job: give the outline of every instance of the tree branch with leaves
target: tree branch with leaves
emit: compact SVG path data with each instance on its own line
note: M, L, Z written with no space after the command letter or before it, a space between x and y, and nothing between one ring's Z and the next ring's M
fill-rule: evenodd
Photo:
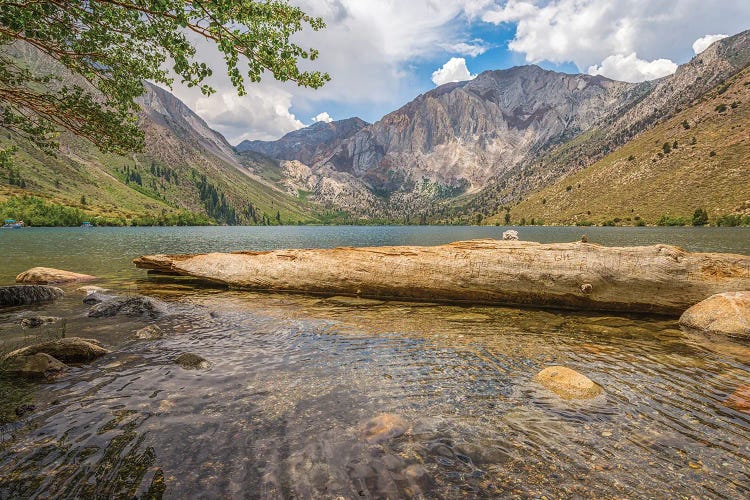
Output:
M171 86L176 76L183 85L198 87L208 96L215 91L205 80L212 75L212 67L196 58L197 52L193 40L202 38L214 44L222 54L228 75L239 95L244 95L246 82L259 82L266 72L278 81L291 81L305 87L318 88L331 79L325 72L300 70L301 60L315 60L319 53L314 49L304 49L291 41L292 36L308 27L316 31L325 27L322 19L312 17L281 0L98 0L76 1L54 0L0 0L0 127L15 131L48 151L57 148L56 133L61 127L91 141L104 151L123 153L143 149L143 133L138 127L136 98L143 94L145 80ZM32 64L25 56L31 48L43 54L52 64Z

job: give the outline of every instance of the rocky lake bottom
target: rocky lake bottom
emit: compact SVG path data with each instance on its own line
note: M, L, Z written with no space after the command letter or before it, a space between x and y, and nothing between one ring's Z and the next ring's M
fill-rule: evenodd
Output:
M81 231L0 235L3 255L12 255L1 284L11 284L14 274L34 265L48 265L101 276L97 284L123 296L145 295L164 302L166 311L157 318L90 317L76 285L65 287L65 297L53 304L0 310L0 338L3 350L32 343L37 338L81 337L97 339L113 352L47 384L1 379L3 424L0 428L0 498L61 497L399 498L528 497L663 497L740 498L750 495L750 345L729 339L704 337L680 331L674 318L635 315L389 302L350 298L250 293L206 286L189 279L151 276L132 270L128 261L139 253L264 248L233 236L217 241L211 229L188 241L170 232L114 232L89 236ZM549 365L565 365L586 375L604 388L601 396L581 401L562 400L533 381L538 372ZM39 315L63 318L36 328L22 328L21 320ZM277 231L265 247L306 246ZM174 362L188 352L207 361L196 369ZM141 340L135 333L151 325L159 326L160 338ZM748 232L721 241L740 253ZM362 244L339 236L331 244ZM425 240L425 236L395 232L398 237ZM59 257L48 248L69 249Z

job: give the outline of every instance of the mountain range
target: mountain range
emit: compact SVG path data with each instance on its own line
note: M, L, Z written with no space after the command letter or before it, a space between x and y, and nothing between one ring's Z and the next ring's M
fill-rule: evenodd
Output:
M169 92L149 85L141 101L140 123L146 133L146 151L129 157L106 156L77 138L65 137L60 155L53 160L10 133L0 139L1 146L13 143L19 148L17 166L25 188L0 184L0 195L32 193L97 214L127 219L179 210L200 214L220 223L428 222L439 223L513 222L578 223L657 223L662 216L687 217L699 206L707 206L714 216L750 213L750 161L745 149L749 114L747 67L750 62L750 30L714 43L670 76L642 83L624 83L597 76L558 73L530 65L482 73L470 81L445 84L424 94L371 125L358 118L313 125L288 134L276 141L245 141L234 147ZM691 175L702 182L680 183Z

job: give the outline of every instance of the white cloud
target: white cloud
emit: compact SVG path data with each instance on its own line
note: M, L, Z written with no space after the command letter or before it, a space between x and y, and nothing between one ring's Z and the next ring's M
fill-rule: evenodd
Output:
M701 53L707 49L710 45L717 41L728 37L728 35L720 34L710 34L702 37L698 39L693 43L692 48L696 55Z
M485 11L481 16L484 21L496 24L516 24L516 34L507 47L523 55L528 62L573 63L581 70L600 64L612 55L627 58L635 52L645 61L652 61L653 68L665 68L663 63L653 65L656 60L663 59L685 61L692 56L689 44L698 37L711 32L739 32L747 28L747 20L750 16L750 2L728 2L724 0L570 0L508 0Z
M599 65L594 65L588 68L589 75L602 75L611 79L628 82L639 82L647 80L652 80L673 74L677 68L677 64L667 59L659 59L652 61L646 61L638 58L635 52L628 55L615 55L609 56Z
M290 111L292 95L282 90L268 86L250 85L247 87L248 95L242 97L238 96L234 90L223 91L210 97L200 97L195 100L193 109L216 129L227 137L230 143L236 144L245 139L275 140L290 131L304 127L303 123L296 118Z
M457 58L453 57L448 61L439 69L432 73L432 81L438 86L448 83L470 80L477 76L470 73L466 65L466 60L463 58Z
M322 112L312 118L313 122L321 122L330 123L334 120L333 119L327 112Z
M462 42L450 44L444 44L440 46L449 52L472 57L476 57L484 53L492 47L490 44L488 44L482 40L477 39L470 42Z

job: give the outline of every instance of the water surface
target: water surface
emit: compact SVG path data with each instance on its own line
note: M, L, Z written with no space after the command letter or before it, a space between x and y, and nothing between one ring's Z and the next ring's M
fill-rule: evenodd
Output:
M199 286L189 279L152 277L133 269L129 259L144 253L385 244L433 244L478 237L498 237L504 228L331 228L166 228L21 230L0 234L0 247L6 260L1 282L36 264L96 274L118 293L142 293L167 301L172 314L157 321L167 336L152 342L134 341L133 332L147 324L146 320L90 319L74 287L55 305L0 311L0 341L20 343L60 334L60 324L35 331L20 329L18 319L31 314L65 316L65 334L101 339L113 353L33 392L37 409L19 422L4 427L0 447L0 498L130 496L265 498L534 497L665 497L736 498L750 496L750 345L684 334L672 319L637 316L436 305L251 293ZM719 228L519 228L523 238L544 241L574 241L585 231L591 241L618 245L668 242L690 249L748 253L748 231ZM604 387L604 395L586 402L566 402L538 387L531 378L550 364L564 364L582 372ZM409 425L407 434L379 443L366 442L360 423L381 413L399 414ZM208 370L188 371L174 364L173 359L182 352L198 353L212 363Z

